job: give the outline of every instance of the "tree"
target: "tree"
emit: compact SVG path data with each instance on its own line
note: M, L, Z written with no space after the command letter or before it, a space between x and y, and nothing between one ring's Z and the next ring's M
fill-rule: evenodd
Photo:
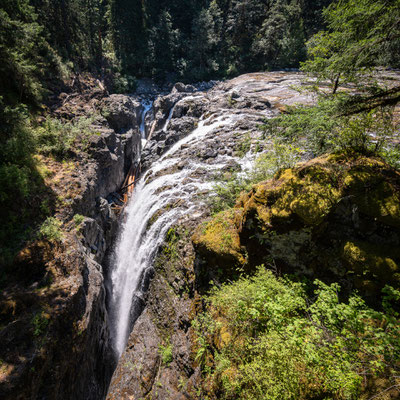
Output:
M269 67L277 68L278 67L298 67L300 61L305 59L305 38L303 30L302 9L299 1L277 0L270 8L255 38L252 48L252 52L256 60L258 60L257 64L262 68Z
M320 79L330 79L335 93L341 82L358 82L361 76L369 75L377 66L396 67L400 65L400 0L341 0L328 7L323 13L326 20L328 29L317 33L308 43L308 51L310 59L302 65L303 70L316 75Z
M0 64L0 92L4 97L5 103L16 104L20 101L34 103L40 100L43 91L43 87L41 81L43 77L41 69L44 59L39 50L46 50L46 44L42 35L42 28L37 22L37 16L27 0L19 0L13 4L10 1L5 3L3 9L0 9L0 58L2 61Z
M190 68L190 73L197 79L205 79L215 74L218 70L218 64L215 58L216 54L216 48L221 42L217 31L220 20L221 11L216 3L212 2L210 8L201 10L193 22L192 31L192 39L190 43L190 59L191 63Z

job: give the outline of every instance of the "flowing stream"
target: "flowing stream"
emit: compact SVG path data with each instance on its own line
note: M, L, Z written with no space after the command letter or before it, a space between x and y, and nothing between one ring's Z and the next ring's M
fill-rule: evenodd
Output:
M146 116L147 114L151 109L154 103L150 100L146 100L141 104L143 105L143 109L141 117L140 127L139 127L141 135L142 144L142 148L146 145L147 141L146 122Z
M183 145L194 146L205 138L213 130L232 123L232 117L226 118L212 116L204 120L200 121L198 127L190 134L175 144L141 179L135 188L130 201L126 209L126 218L116 250L115 265L112 272L112 288L111 311L114 346L119 356L123 353L129 335L132 303L134 296L142 296L140 285L144 272L151 267L156 251L163 241L167 231L178 218L193 211L195 207L189 199L196 193L210 189L211 182L202 182L201 176L196 177L195 171L200 168L219 170L221 164L205 165L194 162L179 170L175 167L180 162L179 151ZM154 222L155 216L159 216Z
M199 121L197 126L191 133L174 144L163 156L153 163L137 184L125 210L125 221L121 228L119 239L116 246L111 275L110 317L113 346L118 356L124 351L137 311L137 300L142 299L144 294L143 283L146 273L150 271L158 249L164 240L167 232L172 225L183 217L193 217L204 204L202 197L211 191L216 177L232 165L243 173L251 168L254 156L249 150L244 157L239 158L234 156L240 131L248 130L249 121L253 121L253 126L269 116L270 111L224 109L216 106L213 112L208 111ZM151 108L151 102L146 102L144 106L140 128L142 139L146 141L146 131L145 126L146 114ZM167 132L178 101L171 109L162 131ZM204 95L186 96L186 101L195 99Z

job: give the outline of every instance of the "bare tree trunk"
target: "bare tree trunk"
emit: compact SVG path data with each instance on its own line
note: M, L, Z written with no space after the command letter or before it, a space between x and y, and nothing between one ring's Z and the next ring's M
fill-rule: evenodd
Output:
M336 93L339 86L339 83L341 74L339 73L336 78L335 80L332 94L335 94Z

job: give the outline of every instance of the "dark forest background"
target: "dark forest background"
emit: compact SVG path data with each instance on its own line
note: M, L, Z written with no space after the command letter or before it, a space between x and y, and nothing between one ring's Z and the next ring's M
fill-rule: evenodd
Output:
M40 102L47 89L51 88L50 82L80 71L89 71L103 74L112 73L116 81L116 86L122 82L128 88L134 84L134 78L149 77L159 81L180 79L189 81L228 77L247 72L298 66L306 57L306 41L323 27L322 11L332 0L169 0L0 0L0 91L7 104Z

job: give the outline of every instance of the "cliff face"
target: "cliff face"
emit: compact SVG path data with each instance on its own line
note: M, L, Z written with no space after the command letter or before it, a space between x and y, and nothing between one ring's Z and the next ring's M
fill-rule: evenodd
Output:
M84 150L77 153L68 161L62 163L42 157L41 162L51 173L47 183L59 201L55 215L62 223L62 239L58 241L37 240L32 242L19 253L14 264L15 273L20 277L26 277L7 286L0 294L1 340L0 365L1 399L99 399L104 397L115 361L110 347L106 298L104 262L114 240L119 223L119 218L114 211L115 192L120 188L130 167L140 156L140 134L138 130L141 106L138 101L127 96L117 95L109 96L89 89L86 95L70 95L54 113L72 118L92 112L98 115L90 128L93 133L86 142L79 145ZM108 118L101 117L100 111Z

